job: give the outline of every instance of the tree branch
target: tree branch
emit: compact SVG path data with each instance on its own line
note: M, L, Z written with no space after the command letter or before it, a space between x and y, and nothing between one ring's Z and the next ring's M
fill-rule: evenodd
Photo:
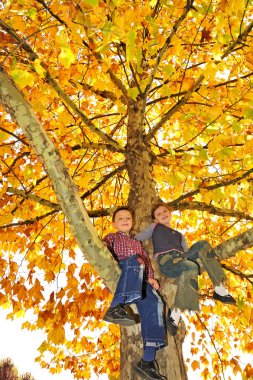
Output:
M61 208L59 204L51 202L43 198L38 197L37 195L31 193L27 193L26 191L13 188L14 187L8 187L6 191L6 193L17 195L22 197L22 198L31 200L42 205L56 210L60 210Z
M235 268L227 265L228 264L221 264L223 268L232 273L244 280L248 281L251 285L253 285L253 281L250 279L253 278L253 274L248 275L244 273L243 273Z
M52 87L57 93L76 113L87 126L95 133L105 141L111 145L118 151L124 152L122 147L113 139L93 124L89 119L76 105L70 98L61 88L55 80L51 76L45 64L40 64L45 70L45 79ZM22 39L16 34L16 32L3 22L0 22L0 26L16 40L25 51L29 53L30 58L33 62L37 58L38 58L37 54L33 52L32 48Z
M108 72L110 77L112 81L116 86L122 93L125 100L126 104L128 103L130 99L127 93L127 89L126 88L120 79L115 75L111 69L109 69Z
M244 250L253 246L253 228L247 230L243 233L227 240L221 244L216 247L215 248L216 253L217 255L221 260L229 258L233 256L239 251Z
M101 186L105 183L116 174L124 170L126 166L124 163L123 165L122 165L118 167L114 170L103 177L103 179L99 182L91 189L84 193L81 197L81 199L85 199L86 198L94 192Z
M73 151L81 149L87 149L102 150L106 150L117 151L115 147L114 147L109 144L93 143L92 141L91 143L87 142L84 142L80 144L77 144L70 148L73 150Z
M53 18L57 20L60 24L66 26L64 27L68 28L68 26L65 21L61 19L58 15L53 12L43 0L35 0L39 3L48 11Z
M155 66L154 66L152 71L150 75L150 79L144 91L146 98L150 90L157 71L158 69L163 56L167 50L170 44L172 39L175 35L179 27L185 18L192 7L193 1L187 1L187 5L184 8L184 10L182 14L174 26L169 37L166 40L157 57Z
M117 99L116 95L113 93L107 90L102 90L96 89L92 86L88 84L81 82L80 83L83 87L84 90L88 90L97 95L103 98L113 100L111 101L116 101Z
M200 84L203 80L204 79L204 75L202 74L195 82L194 84L189 91L187 91L183 97L169 110L153 128L147 135L145 138L145 142L147 143L153 138L155 134L171 116L175 113L184 105L185 105L191 96L194 91L195 93L196 89L198 89Z
M3 229L12 227L16 227L24 225L29 225L39 221L58 212L58 210L54 210L40 216L35 217L28 220L12 223L5 225L0 226L0 229Z
M204 79L205 78L204 74L201 74L197 80L196 80L191 89L187 92L185 94L162 118L153 128L146 137L144 141L148 142L153 138L155 134L170 117L176 112L184 105L186 104L192 93L196 91L199 87L201 83ZM232 52L236 45L237 45L243 41L241 40L245 39L253 27L253 22L251 22L242 33L238 36L237 40L230 45L222 56L220 60L219 61L215 61L216 66L217 65L222 62L222 61L226 56Z
M210 205L207 204L203 202L189 201L190 202L185 202L177 204L172 207L176 210L192 210L205 211L211 214L227 217L231 217L242 220L246 220L253 221L253 217L242 212L235 210L224 209ZM167 206L171 206L171 203L174 203L174 201L170 203L166 203L169 205Z
M63 160L58 151L48 136L45 130L39 122L29 103L24 98L22 93L18 90L13 81L2 69L0 72L0 101L26 135L31 142L37 154L41 159L45 167L45 169L52 183L56 196L64 214L67 218L71 229L81 250L86 258L102 278L106 278L108 287L113 291L119 275L119 270L116 264L112 259L111 255L107 248L103 245L97 234L96 230L91 222L86 210ZM52 213L58 212L54 209Z
M117 151L122 152L124 152L124 149L112 138L97 127L94 124L76 105L70 98L61 88L58 84L51 76L47 70L46 74L45 79L54 89L58 94L71 108L77 114L90 130L97 134L100 137L105 141L114 147Z
M29 143L28 143L23 139L20 138L15 134L9 131L3 127L0 127L0 131L1 130L6 133L10 135L16 139L21 142L25 145L29 147L30 147Z
M241 176L227 181L223 181L220 183L214 185L206 186L207 187L202 186L201 189L208 190L213 190L222 187L228 186L236 183L250 175L253 171L253 168L251 168L242 175ZM176 205L176 204L184 199L188 198L199 193L200 193L200 188L198 189L181 196L175 200L171 202L170 203L171 206Z

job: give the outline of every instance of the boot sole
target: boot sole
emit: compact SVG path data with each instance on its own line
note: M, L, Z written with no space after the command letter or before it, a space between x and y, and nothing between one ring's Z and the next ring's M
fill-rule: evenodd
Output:
M103 320L110 323L117 324L124 326L132 326L136 324L136 322L128 319L113 319L108 317L104 317L106 318L103 318Z
M137 367L133 367L133 370L143 379L153 380L151 378L147 376L144 372Z
M133 367L133 369L142 379L151 380L155 380L154 378L149 376L139 368L137 367ZM165 377L164 378L165 380Z

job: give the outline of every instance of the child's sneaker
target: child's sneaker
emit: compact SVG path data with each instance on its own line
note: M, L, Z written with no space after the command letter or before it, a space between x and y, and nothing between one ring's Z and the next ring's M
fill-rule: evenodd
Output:
M154 361L148 362L143 361L145 360L140 360L133 368L136 373L143 379L158 380L166 380L167 378L159 373Z
M229 294L228 294L224 296L219 295L219 294L214 291L213 295L213 299L214 299L226 304L236 304L236 300Z
M168 313L166 324L166 326L168 331L171 336L175 336L178 330L178 326L176 325L174 320L171 316L171 311L169 308Z
M108 322L121 325L124 326L130 326L136 324L136 322L133 316L129 315L126 311L124 307L124 304L120 304L108 309L104 316L103 320L107 322Z

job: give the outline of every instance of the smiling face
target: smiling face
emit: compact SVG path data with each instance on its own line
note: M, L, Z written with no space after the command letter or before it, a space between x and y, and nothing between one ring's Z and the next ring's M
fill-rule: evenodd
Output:
M170 227L171 217L171 213L169 209L165 206L161 205L154 211L154 217L155 221L168 227Z
M130 211L126 210L119 210L115 215L114 220L112 224L115 229L120 232L123 232L128 234L132 228L133 223L133 219L131 214Z

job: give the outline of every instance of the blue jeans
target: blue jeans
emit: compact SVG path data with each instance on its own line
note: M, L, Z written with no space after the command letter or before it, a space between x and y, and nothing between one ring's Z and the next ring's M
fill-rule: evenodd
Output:
M165 346L165 330L163 318L163 305L160 297L150 284L143 279L144 271L144 266L137 261L138 256L135 255L119 262L119 265L122 271L116 289L113 302L119 297L122 299L122 295L125 299L124 303L127 304L135 303L140 317L142 337L145 345L154 345L157 349Z
M176 281L177 289L174 304L173 306L182 310L192 310L194 311L199 310L199 304L198 281L197 283L198 275L201 273L202 269L206 270L214 286L220 285L226 278L225 274L219 262L216 257L213 249L207 241L202 240L192 245L188 252L182 254L176 251L172 251L158 256L157 261L162 274L168 277L177 279Z

